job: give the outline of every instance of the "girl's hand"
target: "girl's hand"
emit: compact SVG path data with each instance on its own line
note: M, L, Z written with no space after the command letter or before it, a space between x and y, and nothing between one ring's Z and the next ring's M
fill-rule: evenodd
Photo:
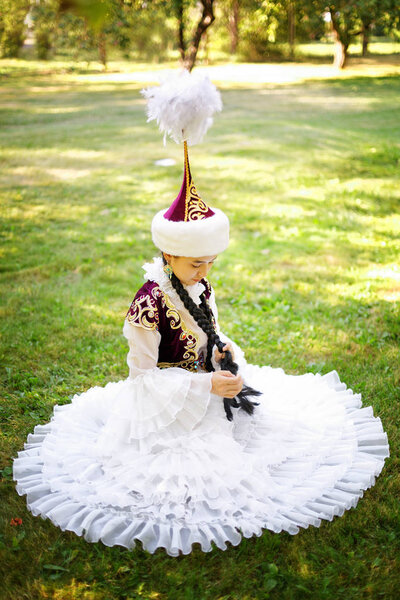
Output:
M222 397L233 398L242 390L243 386L243 378L239 375L233 375L230 371L221 370L213 373L212 378L212 386L211 391L212 393Z
M215 348L214 353L214 357L217 362L220 362L221 358L223 358L225 357L225 353L223 352L219 352L218 348ZM235 359L234 354L233 348L231 343L227 343L223 348L223 350L228 350L231 352L233 361Z

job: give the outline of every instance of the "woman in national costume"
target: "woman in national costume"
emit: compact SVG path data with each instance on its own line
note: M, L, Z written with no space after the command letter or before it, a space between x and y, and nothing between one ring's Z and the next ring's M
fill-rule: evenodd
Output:
M136 294L124 322L123 332L129 343L129 378L75 395L69 405L55 405L50 423L37 425L12 465L18 495L27 494L27 505L32 514L47 518L63 530L73 531L88 541L134 548L138 539L150 554L162 546L171 557L190 553L197 542L205 553L212 550L212 543L222 550L240 543L242 537L260 536L263 529L294 534L310 525L317 526L356 505L364 490L373 485L389 453L387 438L379 418L374 417L372 407L362 407L360 394L352 393L333 371L327 374L287 375L282 369L248 364L241 349L220 331L214 292L206 276L216 256L228 247L229 221L221 210L209 207L197 194L190 171L186 143L199 141L211 122L211 114L222 107L219 94L210 81L184 73L159 87L147 91L150 119L157 118L161 128L178 141L184 141L185 170L181 191L171 207L156 214L152 223L153 241L162 254L143 266L146 281Z

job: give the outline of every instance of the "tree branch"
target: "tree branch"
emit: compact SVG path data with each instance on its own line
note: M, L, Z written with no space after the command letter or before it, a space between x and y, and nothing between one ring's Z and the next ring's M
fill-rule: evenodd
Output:
M213 12L213 4L214 0L201 0L203 7L202 15L194 33L184 60L184 67L190 71L192 70L195 63L200 42L204 33L213 22L215 20L215 16Z

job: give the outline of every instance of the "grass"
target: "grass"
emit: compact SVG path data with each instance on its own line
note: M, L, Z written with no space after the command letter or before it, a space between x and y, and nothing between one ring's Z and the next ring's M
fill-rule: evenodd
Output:
M338 371L341 378L381 417L390 442L392 455L373 489L367 491L357 507L334 521L295 535L264 533L260 538L244 539L239 546L204 554L197 548L188 557L170 558L160 548L154 555L91 543L29 514L24 499L16 494L11 475L11 462L36 424L49 421L54 404L69 403L74 394L127 376L126 343L121 331L124 315L142 279L140 266L155 254L149 232L152 215L176 196L182 174L181 149L171 142L164 147L154 124L146 124L140 83L128 65L129 77L59 67L2 61L6 70L1 93L1 305L1 438L0 568L3 581L1 599L111 600L116 598L156 600L361 599L395 599L399 585L399 394L400 280L399 255L400 215L399 72L380 76L349 75L287 83L264 83L224 80L223 93L224 108L203 143L190 151L196 189L213 205L223 207L231 219L232 239L229 249L218 259L210 277L218 295L221 327L246 350L248 361L283 368L289 373ZM156 167L155 159L173 157L177 166ZM22 517L22 525L12 526L9 520Z
M301 56L307 56L315 58L322 57L331 57L333 54L334 43L331 39L330 40L322 41L298 44L298 54ZM371 40L368 45L368 55L378 55L382 56L399 54L400 50L400 43L385 38L372 36ZM362 43L360 36L348 47L348 54L351 56L362 56Z

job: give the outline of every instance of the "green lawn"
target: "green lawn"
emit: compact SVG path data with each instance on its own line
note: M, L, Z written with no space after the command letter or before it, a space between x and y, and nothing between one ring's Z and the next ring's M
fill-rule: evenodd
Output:
M396 599L400 585L399 464L400 213L400 74L377 77L351 76L284 84L223 84L224 109L201 145L190 149L193 177L201 196L230 215L232 235L230 247L217 261L210 277L216 290L222 328L245 349L249 362L282 367L289 373L338 371L341 378L379 415L388 434L392 454L374 488L342 517L294 535L265 532L260 538L244 539L239 546L204 554L197 547L189 557L170 558L160 549L153 555L88 542L29 513L11 478L11 462L36 424L49 421L54 404L68 403L75 393L127 377L126 342L122 335L123 318L142 279L141 265L155 254L149 231L153 213L170 203L179 190L182 173L182 149L170 141L165 147L154 123L146 124L140 81L94 71L88 75L51 63L46 66L5 61L0 95L1 225L1 437L0 572L4 582L1 599L113 600L117 598L154 600L357 599ZM175 158L175 167L154 166L155 159ZM22 518L22 525L11 526L11 518Z
M319 42L302 43L297 46L299 56L320 57L333 56L333 41L328 41L324 42L318 41ZM373 37L371 41L368 45L368 55L380 55L399 54L400 50L400 43L386 40L385 38ZM355 42L350 45L348 51L349 55L357 55L361 56L362 52L362 41L358 37Z

